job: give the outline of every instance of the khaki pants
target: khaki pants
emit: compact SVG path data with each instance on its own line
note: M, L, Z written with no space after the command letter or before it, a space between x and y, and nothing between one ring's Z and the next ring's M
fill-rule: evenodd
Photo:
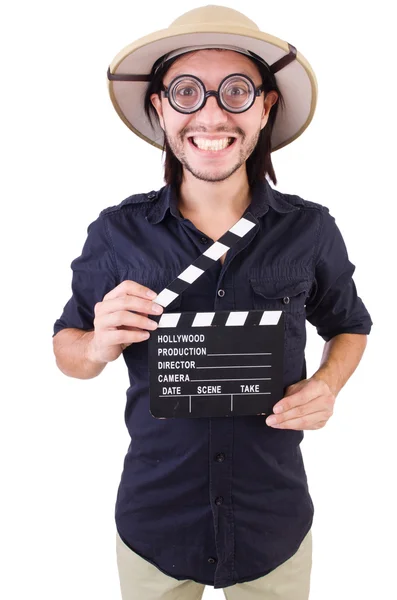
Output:
M150 563L131 550L121 539L116 530L116 550L122 600L200 600L204 592L205 585L189 580L178 580L163 573ZM226 600L309 600L310 577L312 564L312 535L309 531L297 552L292 557L268 574L253 581L238 583L223 589Z

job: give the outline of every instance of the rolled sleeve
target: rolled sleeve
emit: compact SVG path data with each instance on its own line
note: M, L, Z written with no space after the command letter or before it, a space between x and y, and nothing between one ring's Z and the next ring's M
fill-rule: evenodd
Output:
M95 316L94 309L96 303L103 300L104 295L118 285L118 280L112 245L107 227L106 218L101 215L88 226L86 240L83 247L81 255L73 260L70 265L73 272L72 277L72 296L64 307L62 315L55 321L53 329L53 337L63 328L76 328L90 331L94 329L93 321Z
M306 303L306 317L309 322L316 327L318 334L326 341L341 333L370 334L372 323L371 317L362 300L357 294L356 286L352 276L355 270L355 265L350 262L344 241L334 219L325 206L321 213L322 222L319 229L318 244L315 260L315 270L313 286Z

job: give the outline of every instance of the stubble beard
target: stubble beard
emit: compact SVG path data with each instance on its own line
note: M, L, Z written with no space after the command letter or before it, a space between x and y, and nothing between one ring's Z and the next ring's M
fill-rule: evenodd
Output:
M184 168L192 174L196 178L202 181L215 183L224 181L230 177L245 163L256 147L261 130L260 130L247 141L246 140L246 136L243 132L240 138L241 142L241 145L238 159L234 166L221 172L199 170L190 165L186 157L183 144L183 134L175 138L170 137L165 130L165 136L170 147L176 158L180 161Z

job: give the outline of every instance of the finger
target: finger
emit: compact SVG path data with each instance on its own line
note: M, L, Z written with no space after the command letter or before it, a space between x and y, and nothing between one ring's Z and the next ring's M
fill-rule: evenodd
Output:
M120 326L117 326L116 329L128 331L138 331L143 332L146 330L138 328L124 325Z
M151 332L145 330L137 329L134 331L130 331L119 329L114 330L109 330L104 333L102 339L104 345L109 346L117 345L128 346L134 343L142 342L150 337Z
M136 296L126 295L106 300L101 303L96 303L94 311L96 316L100 316L104 314L121 311L133 311L140 314L146 314L160 315L164 310L162 306L146 299L146 300Z
M127 326L152 331L158 328L158 323L154 320L136 313L125 311L118 311L116 312L112 312L104 315L100 318L100 322L99 324L95 318L94 323L98 329L105 329L118 327L119 328Z
M273 407L273 412L278 413L285 412L295 407L304 405L310 402L314 399L319 397L323 394L324 390L322 386L312 385L306 384L301 390L283 398Z
M103 301L113 299L119 297L119 296L130 295L136 296L147 299L149 298L154 299L157 295L157 293L149 288L143 285L131 280L124 280L120 284L110 291L104 296Z
M127 327L125 328L119 328L123 331L134 332L136 335L136 339L132 341L125 342L120 344L122 348L123 351L133 343L138 343L144 341L146 341L150 336L150 332L144 330L131 327Z
M279 429L304 430L309 430L318 429L324 426L329 419L330 415L323 411L317 411L319 412L312 413L303 417L288 420L271 426L272 428Z
M280 414L274 414L268 417L267 422L268 424L281 423L293 419L307 416L308 415L320 411L324 411L328 412L331 407L330 406L326 397L322 396L312 400L308 403L304 404L283 412Z
M303 390L298 391L290 396L286 396L281 399L273 408L273 412L277 414L280 413L285 412L295 407L304 405L311 401L312 396L308 394Z

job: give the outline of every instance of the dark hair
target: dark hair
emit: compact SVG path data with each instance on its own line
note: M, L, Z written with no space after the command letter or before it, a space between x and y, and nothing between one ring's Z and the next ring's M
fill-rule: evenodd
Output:
M271 108L267 123L260 133L256 146L246 162L248 181L250 186L257 182L265 179L267 175L276 186L277 181L271 159L271 136L280 103L284 109L285 104L284 99L278 87L274 74L270 72L269 68L259 60L246 55L255 64L261 75L265 93L275 90L279 96L276 102ZM153 118L158 121L158 115L150 99L152 94L160 94L164 77L171 66L182 55L179 55L167 61L165 56L156 61L151 72L151 79L145 95L144 105L145 113L153 127ZM163 152L165 152L164 171L164 180L166 184L170 184L178 188L182 181L182 165L172 151L165 137Z

